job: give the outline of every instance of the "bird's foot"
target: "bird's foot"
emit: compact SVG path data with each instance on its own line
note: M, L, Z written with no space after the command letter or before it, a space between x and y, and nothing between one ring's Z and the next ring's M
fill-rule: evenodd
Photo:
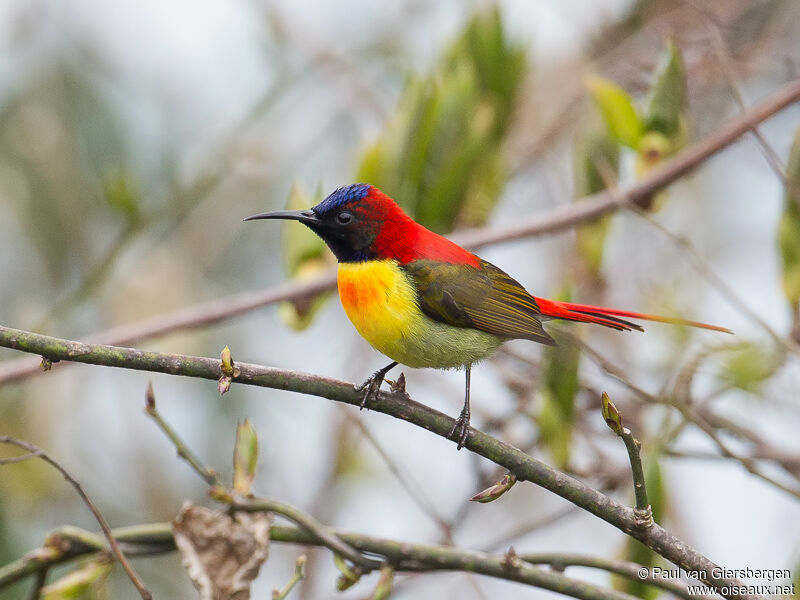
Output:
M355 386L355 390L358 392L363 392L362 399L360 405L360 409L364 409L368 403L377 398L386 373L385 369L379 369L360 385Z
M457 440L457 451L463 448L468 438L470 426L470 412L466 405L461 412L453 427L448 435L448 438Z

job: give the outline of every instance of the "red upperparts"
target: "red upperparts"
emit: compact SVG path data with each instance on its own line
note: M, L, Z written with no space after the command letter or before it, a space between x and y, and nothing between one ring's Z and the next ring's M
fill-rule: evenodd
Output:
M479 258L451 241L427 229L410 218L392 199L372 185L367 195L364 210L381 213L383 222L380 230L370 248L379 258L394 259L403 264L418 260L432 260L456 264L467 264L479 268Z

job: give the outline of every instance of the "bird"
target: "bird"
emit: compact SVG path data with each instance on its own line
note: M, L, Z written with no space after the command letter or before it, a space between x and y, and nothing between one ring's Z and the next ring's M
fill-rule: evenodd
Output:
M463 408L448 436L456 441L459 450L466 444L470 429L470 383L472 366L492 355L502 343L512 339L525 339L551 346L557 344L543 327L543 322L554 319L596 324L620 331L644 331L642 327L628 319L664 322L730 333L726 328L687 320L553 300L533 296L518 282L501 269L413 220L393 199L371 184L357 183L338 188L309 210L279 210L248 216L244 221L267 219L295 220L308 227L324 241L338 261L337 278L339 296L344 310L358 333L377 350L393 361L377 371L355 389L362 393L361 408L377 395L387 373L399 364L414 368L464 369L466 385Z

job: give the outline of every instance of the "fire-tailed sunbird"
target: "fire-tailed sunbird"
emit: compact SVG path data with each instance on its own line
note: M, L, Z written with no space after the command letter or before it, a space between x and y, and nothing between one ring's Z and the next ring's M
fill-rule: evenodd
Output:
M553 346L555 342L542 326L543 320L558 319L598 324L621 331L644 329L626 319L657 321L721 331L727 329L696 322L594 306L554 301L533 296L519 283L499 268L414 221L389 197L374 186L361 183L339 188L310 210L266 212L244 219L289 219L301 222L322 238L338 260L338 290L343 308L357 330L373 347L394 361L377 371L357 389L363 392L362 407L377 393L388 371L400 363L415 368L463 368L466 373L465 404L449 436L456 434L459 450L469 435L471 366L490 356L504 341L522 338Z

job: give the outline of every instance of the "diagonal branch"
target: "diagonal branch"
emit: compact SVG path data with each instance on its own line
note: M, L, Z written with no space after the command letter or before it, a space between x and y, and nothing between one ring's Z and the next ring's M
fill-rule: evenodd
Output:
M136 588L143 600L152 600L152 595L141 580L126 558L116 542L106 521L93 502L86 493L80 483L58 462L37 446L29 442L8 436L0 435L0 443L13 445L28 451L24 458L40 458L55 468L76 491L82 500L90 510L101 528L109 543L113 556L117 559Z
M724 592L726 598L753 598L739 591L746 589L738 580L725 577L723 570L693 548L658 525L643 529L638 527L633 509L618 503L600 492L528 455L518 449L472 428L466 444L468 449L509 470L520 480L530 481L562 497L640 541L668 560L686 570L707 573L706 583ZM216 380L220 377L220 364L218 359L152 352L71 341L0 326L0 345L22 351L41 355L51 360L63 360ZM234 381L244 384L298 392L358 406L361 400L352 383L314 375L244 363L240 363L241 374ZM414 401L402 394L382 392L369 406L374 410L414 424L448 439L454 420L438 411Z
M511 225L460 231L450 236L454 241L470 249L476 249L487 245L558 232L616 211L622 207L640 205L655 193L685 175L777 113L800 100L800 80L795 80L741 114L729 120L715 132L691 146L650 173L646 177L627 189L605 191L559 207L545 214L517 220ZM239 293L144 320L138 323L116 327L88 336L87 341L106 344L125 345L174 332L212 325L274 303L310 297L335 287L335 273L331 270L310 281L284 283L261 291ZM20 359L0 364L0 384L23 380L41 372L38 361Z

